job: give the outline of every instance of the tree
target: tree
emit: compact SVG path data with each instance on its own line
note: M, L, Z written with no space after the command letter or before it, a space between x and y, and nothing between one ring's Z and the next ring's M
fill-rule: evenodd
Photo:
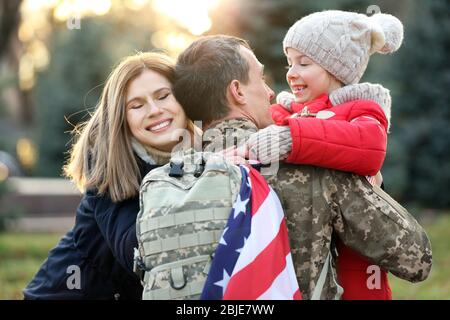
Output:
M0 103L5 110L6 108L16 123L22 125L27 125L31 124L31 104L29 92L22 91L19 86L19 82L17 76L19 68L19 63L22 47L17 35L20 21L20 12L21 0L14 0L10 1L0 1L0 68L1 72L0 81L0 97L2 101Z
M101 19L90 20L84 19L81 30L68 30L65 25L55 26L49 45L49 49L52 59L48 68L40 74L33 93L35 102L36 136L39 153L39 158L34 174L42 176L52 176L59 175L64 162L64 152L69 149L70 137L69 133L75 125L89 116L88 111L94 109L100 91L95 89L103 83L112 63L104 45L105 37L107 33L107 27Z
M447 56L450 49L450 34L449 3L444 0L431 0L418 3L411 8L409 28L406 29L405 39L401 53L397 58L390 74L396 83L396 87L393 91L393 100L396 104L393 109L394 129L389 147L387 163L391 168L398 167L397 172L401 172L401 181L398 175L386 175L387 184L399 188L405 200L412 201L431 207L442 208L450 206L450 149L450 94L448 89L450 85L450 70Z

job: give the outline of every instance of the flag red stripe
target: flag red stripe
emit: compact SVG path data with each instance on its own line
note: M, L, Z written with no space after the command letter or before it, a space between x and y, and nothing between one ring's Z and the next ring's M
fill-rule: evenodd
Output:
M268 247L279 232L279 227L284 217L281 206L276 195L273 190L270 190L269 194L262 205L260 207L258 213L251 217L251 232L239 257L234 268L233 274L237 273L242 269L249 264L267 247Z
M268 185L266 181L262 175L257 172L254 168L250 167L249 177L250 177L252 185L251 197L252 199L252 216L254 216L258 211L260 207L265 200L269 194L270 190Z
M284 218L280 225L278 234L264 250L252 262L237 273L230 279L224 295L224 299L256 299L269 288L274 280L284 269L286 265L286 257L290 252L290 248L287 239L287 230Z

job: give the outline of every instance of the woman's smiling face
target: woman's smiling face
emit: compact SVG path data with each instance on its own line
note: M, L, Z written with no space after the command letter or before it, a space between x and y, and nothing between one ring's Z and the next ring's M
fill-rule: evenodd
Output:
M145 146L149 146L164 151L170 152L175 145L179 142L179 138L182 129L186 129L187 123L187 119L184 111L173 95L172 90L172 86L168 79L156 72L146 68L142 73L132 80L128 85L126 97L126 112L127 122L131 132L135 139Z

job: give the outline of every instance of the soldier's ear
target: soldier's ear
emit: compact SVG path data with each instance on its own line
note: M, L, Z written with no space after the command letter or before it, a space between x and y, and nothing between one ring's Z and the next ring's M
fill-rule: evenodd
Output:
M231 81L230 85L228 87L228 95L231 100L231 104L236 105L244 105L246 102L242 84L237 80L236 79Z

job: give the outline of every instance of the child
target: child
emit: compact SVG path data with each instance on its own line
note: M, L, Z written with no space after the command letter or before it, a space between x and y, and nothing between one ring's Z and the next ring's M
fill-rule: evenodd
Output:
M261 162L266 163L281 159L291 163L311 165L352 172L361 175L370 176L369 182L381 184L380 170L385 157L390 116L390 100L389 91L381 86L367 83L358 84L366 68L371 54L378 52L385 54L396 51L400 46L403 39L403 26L397 18L386 14L376 14L371 17L350 12L336 11L324 11L309 15L296 22L289 30L283 42L283 47L289 66L286 77L296 101L285 94L279 95L278 104L271 107L272 116L276 124L259 131L250 138L247 144L247 149L253 152ZM338 278L344 289L343 299L392 299L386 272L381 270L379 282L370 281L371 274L370 262L338 241L337 246L339 257L337 261ZM268 144L275 139L278 143Z

